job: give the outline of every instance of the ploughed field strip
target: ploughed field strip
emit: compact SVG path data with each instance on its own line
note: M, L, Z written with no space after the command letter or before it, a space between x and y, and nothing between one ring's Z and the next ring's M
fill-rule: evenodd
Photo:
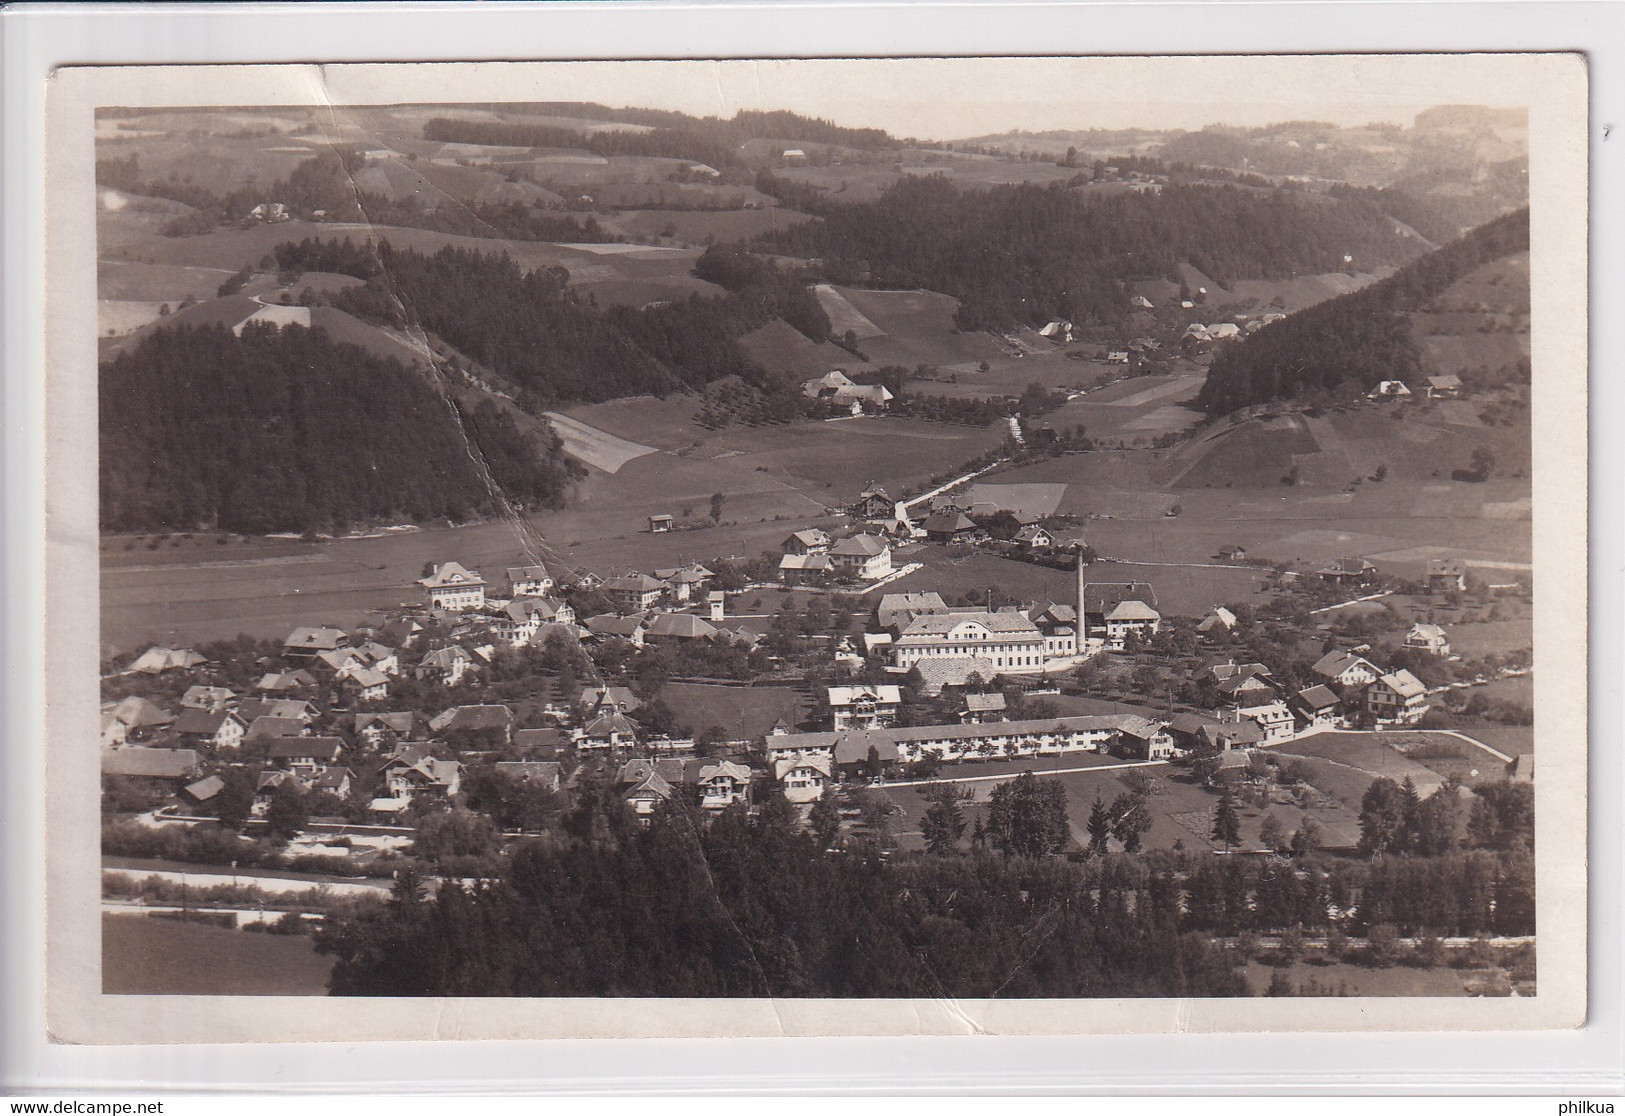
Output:
M587 464L611 474L618 472L627 462L657 451L653 448L626 441L557 412L545 412L564 444L567 453Z

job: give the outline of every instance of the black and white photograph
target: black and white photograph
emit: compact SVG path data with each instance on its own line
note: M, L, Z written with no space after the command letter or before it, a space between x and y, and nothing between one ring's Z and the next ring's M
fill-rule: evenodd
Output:
M251 1034L257 998L492 1000L612 1005L637 1033L686 1033L684 1011L820 1009L810 1031L869 1033L843 1010L927 1002L881 1026L1042 1030L1169 1027L1166 1004L1221 1000L1207 1017L1291 1026L1457 1026L1572 1025L1584 1017L1585 585L1585 535L1584 231L1559 199L1585 187L1583 156L1539 157L1584 106L1584 73L1561 55L1444 64L1423 58L1010 59L576 63L469 67L471 82L374 66L316 96L277 68L215 68L215 80L84 83L72 149L76 291L53 307L52 391L67 380L84 452L57 457L77 493L72 643L52 650L75 700L52 733L52 794L74 794L72 942L100 1011L162 1020L166 1001L216 1004Z

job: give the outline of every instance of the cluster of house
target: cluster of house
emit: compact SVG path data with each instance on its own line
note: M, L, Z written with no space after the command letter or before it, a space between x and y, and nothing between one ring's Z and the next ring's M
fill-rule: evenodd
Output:
M821 377L803 381L803 393L808 399L830 403L847 409L853 417L868 413L884 413L894 397L892 392L882 385L869 385L857 383L837 368Z
M1459 376L1452 373L1426 377L1422 389L1425 399L1460 399L1464 393L1464 386ZM1374 400L1404 400L1414 398L1416 394L1411 387L1401 380L1382 380L1366 396Z
M1384 672L1357 655L1335 651L1316 663L1313 671L1326 680L1290 695L1284 694L1264 665L1217 657L1201 665L1197 677L1212 685L1218 708L1209 714L1158 715L1151 712L1007 720L1002 693L972 691L965 693L958 723L895 728L901 698L898 686L861 684L829 688L833 727L830 731L796 733L779 726L765 740L767 756L777 769L796 770L796 764L820 763L825 776L862 774L880 766L931 759L949 763L977 759L1047 757L1081 752L1119 755L1131 759L1160 760L1205 747L1223 754L1290 739L1311 728L1338 726L1361 709L1379 724L1413 724L1427 710L1426 688L1407 670Z
M893 539L886 534L859 532L837 539L818 527L793 532L781 543L780 575L786 584L802 584L827 576L848 577L862 581L876 581L893 574Z
M685 566L655 570L652 575L633 571L601 582L589 574L580 584L597 589L610 601L616 611L589 617L582 624L585 637L626 640L636 647L669 642L680 644L700 640L750 649L760 641L760 634L743 625L728 623L726 593L710 588L716 574L701 564L695 561ZM685 610L703 604L703 613Z
M960 495L944 494L932 499L922 521L914 523L909 505L888 495L884 488L870 481L853 503L842 510L858 527L840 538L817 526L794 532L781 543L780 576L787 585L804 584L832 576L875 582L894 573L893 553L898 545L918 539L941 544L986 542L997 539L1035 553L1077 553L1085 548L1081 531L1046 526L1046 520L1053 520L1053 501L1043 511L1007 500L978 497L979 485Z

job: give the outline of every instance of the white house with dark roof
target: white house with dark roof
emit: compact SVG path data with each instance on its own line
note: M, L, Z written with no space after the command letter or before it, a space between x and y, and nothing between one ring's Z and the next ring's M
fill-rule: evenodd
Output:
M554 587L555 579L544 565L538 564L507 568L505 572L510 595L515 598L528 596L543 597L548 595Z
M184 708L172 727L174 732L190 742L205 744L218 748L236 748L241 745L247 726L240 716L232 710L209 711L196 708Z
M419 796L434 799L443 799L456 794L460 788L462 766L458 761L433 757L425 746L407 745L400 748L381 765L381 773L391 798L403 804Z
M656 579L664 582L676 603L683 604L698 598L715 573L698 562L693 562L686 566L656 570L654 574Z
M1428 706L1426 688L1409 670L1400 670L1381 676L1365 689L1366 709L1377 722L1408 724L1418 721L1426 713Z
M336 737L305 736L301 737L287 737L272 741L267 752L267 758L270 763L297 776L308 779L336 764L341 754L343 741Z
M1341 700L1337 694L1326 685L1318 684L1299 691L1289 700L1289 706L1301 720L1303 727L1321 727L1335 725L1340 718Z
M453 561L434 566L430 574L417 582L424 590L426 607L450 611L466 611L484 608L486 583L480 575Z
M435 680L448 687L459 685L471 672L477 671L478 667L472 655L460 645L453 645L433 650L425 654L414 669L414 675L419 680Z
M781 549L785 554L805 555L826 553L832 545L832 538L820 528L809 528L797 531L788 536L781 545Z
M1297 733L1296 721L1291 711L1285 703L1278 701L1238 708L1234 711L1238 718L1249 720L1258 726L1266 743L1290 739Z
M862 580L877 580L892 573L892 558L890 545L881 537L867 534L858 534L842 540L831 547L829 554L832 566L836 572L847 573Z
M901 707L900 687L896 685L878 685L859 684L847 686L830 686L827 693L835 729L886 727L893 723Z
M823 755L793 755L775 759L773 766L775 780L779 783L785 798L793 804L799 805L815 801L823 796L825 789L833 780L831 757Z
M1006 719L1007 702L1004 693L997 691L968 693L964 695L965 707L960 713L960 722L966 724L975 724Z
M349 636L341 630L333 628L300 627L293 630L284 641L283 656L292 660L308 660L325 651L332 651L349 645Z
M610 579L601 589L622 614L642 612L653 608L669 590L669 586L664 582L642 573L633 573Z
M722 810L737 804L749 805L750 795L751 771L747 766L726 760L700 765L695 776L695 783L700 789L702 810Z
M1437 625L1418 622L1414 624L1405 637L1404 646L1411 649L1421 650L1437 656L1448 656L1451 650L1448 637L1443 628Z
M1380 670L1362 657L1347 651L1334 651L1326 654L1311 667L1312 672L1328 682L1347 689L1363 687L1375 681L1381 674Z

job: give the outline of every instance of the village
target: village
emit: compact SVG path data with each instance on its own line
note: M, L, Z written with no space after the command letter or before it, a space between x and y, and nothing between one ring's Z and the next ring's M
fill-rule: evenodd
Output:
M107 811L158 827L220 826L354 862L406 845L426 819L449 810L490 813L510 839L525 833L509 800L540 795L559 812L575 793L606 788L642 823L674 799L707 816L782 795L806 823L819 800L838 800L847 828L873 839L874 813L862 800L873 788L960 778L1002 779L1077 763L1193 768L1211 792L1258 775L1268 749L1328 733L1391 732L1451 721L1442 704L1465 707L1445 628L1417 620L1381 647L1362 636L1370 626L1318 627L1313 620L1398 591L1460 605L1470 586L1462 562L1432 559L1421 582L1403 585L1359 557L1276 577L1304 625L1295 634L1323 651L1312 663L1259 654L1247 630L1267 630L1257 609L1216 603L1199 619L1162 616L1151 582L1103 580L1079 529L998 501L989 484L903 503L871 483L846 507L846 528L791 530L776 556L557 580L547 564L532 559L489 578L452 560L431 565L414 587L421 599L364 628L298 627L278 646L245 641L211 650L150 648L108 676L100 730ZM933 590L886 591L923 549L1006 547L1071 574L1067 600L950 602ZM732 697L793 694L769 725L719 713ZM1532 779L1531 759L1472 741L1498 775ZM1468 678L1527 673L1526 658L1475 665ZM1269 625L1269 647L1293 648L1290 620ZM776 614L740 610L771 592L784 601ZM675 681L692 692L681 718L666 699ZM1115 685L1101 680L1119 662L1134 668ZM1215 561L1246 562L1244 548L1229 547ZM670 523L652 516L650 533L668 532Z

